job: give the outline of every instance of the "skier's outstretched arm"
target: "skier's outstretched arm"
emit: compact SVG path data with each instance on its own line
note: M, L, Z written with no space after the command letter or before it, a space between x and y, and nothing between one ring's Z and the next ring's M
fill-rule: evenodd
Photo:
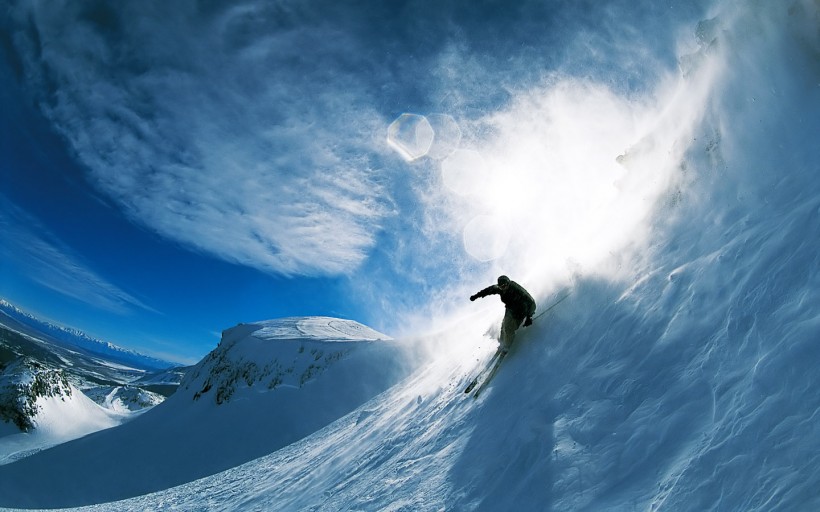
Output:
M476 300L477 298L481 298L493 294L500 294L501 292L500 288L496 285L492 285L484 289L471 296L470 299L472 301Z

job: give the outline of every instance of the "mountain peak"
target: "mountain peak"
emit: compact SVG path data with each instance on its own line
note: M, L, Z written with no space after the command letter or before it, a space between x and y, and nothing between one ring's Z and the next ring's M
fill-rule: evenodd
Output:
M290 317L238 325L223 332L222 340L216 348L188 373L181 387L194 390L192 400L198 400L212 391L217 405L229 401L237 391L253 388L268 392L280 387L301 388L356 352L361 352L362 345L369 345L379 341L390 342L391 338L358 322L330 317ZM391 344L392 358L395 362L401 360L395 346Z

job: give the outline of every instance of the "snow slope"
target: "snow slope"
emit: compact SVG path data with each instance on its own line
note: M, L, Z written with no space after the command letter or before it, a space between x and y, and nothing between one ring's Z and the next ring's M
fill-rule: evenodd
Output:
M0 504L31 507L63 507L125 498L180 484L238 465L281 448L327 425L391 386L406 374L404 348L384 335L353 321L321 317L313 318L291 318L241 325L225 331L218 347L189 371L176 393L157 406L116 429L101 431L0 468ZM43 480L50 483L44 492Z
M98 405L65 379L61 386L53 392L37 397L33 405L35 412L30 419L33 428L27 432L23 432L11 423L0 422L3 428L0 432L0 465L9 463L50 447L81 437L92 432L117 426L129 418L128 414L107 409ZM15 375L14 368L10 368L2 380L9 380ZM31 380L31 377L22 376L18 380Z
M463 396L461 388L492 351L492 343L483 334L488 326L473 319L455 320L449 330L426 339L439 350L423 370L309 436L222 473L148 495L82 510L522 510L625 510L820 511L820 385L816 366L820 356L820 169L820 40L817 2L726 2L727 10L708 24L718 39L705 41L705 49L722 75L710 86L708 107L691 140L673 141L686 147L675 187L654 212L648 248L634 246L635 259L614 255L604 269L589 269L576 283L569 298L523 333L493 384L478 402ZM112 481L88 471L87 478L102 478L90 498L101 499ZM36 490L68 501L62 481ZM221 442L241 444L243 440L202 423ZM633 153L627 165L652 165ZM202 463L194 454L186 454L188 466ZM539 305L550 304L551 295L540 294ZM188 393L205 383L204 371ZM34 470L17 462L20 475ZM0 472L0 485L12 475ZM67 460L68 450L52 460ZM261 397L247 401L265 405Z

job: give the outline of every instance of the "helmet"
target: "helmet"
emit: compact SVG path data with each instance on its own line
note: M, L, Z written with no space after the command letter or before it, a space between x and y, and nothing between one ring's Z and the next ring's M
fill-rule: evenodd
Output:
M497 281L498 285L506 285L510 283L510 279L506 275L502 275L498 277Z

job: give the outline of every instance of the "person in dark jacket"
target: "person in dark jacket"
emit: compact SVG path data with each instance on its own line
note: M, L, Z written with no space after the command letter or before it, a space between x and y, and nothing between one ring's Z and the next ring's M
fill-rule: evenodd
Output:
M490 295L498 294L505 305L506 310L501 329L500 342L500 348L503 352L507 352L512 344L516 331L522 324L526 327L532 324L532 317L536 309L536 303L530 294L519 284L502 275L498 277L497 284L488 287L471 296L471 301Z

